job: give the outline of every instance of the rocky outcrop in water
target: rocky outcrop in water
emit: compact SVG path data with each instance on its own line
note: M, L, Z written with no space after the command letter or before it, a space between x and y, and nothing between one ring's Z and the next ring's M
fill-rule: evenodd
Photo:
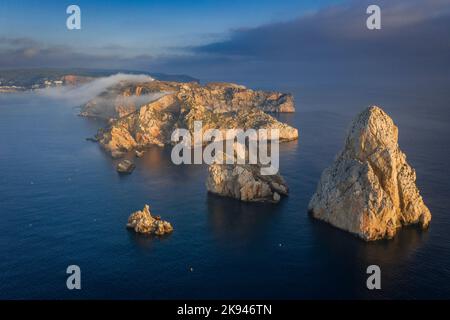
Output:
M246 164L248 165L235 164L231 165L221 164L211 164L208 169L208 175L206 185L208 191L221 196L230 197L243 201L256 202L280 202L281 195L288 196L288 187L282 176L278 174L274 175L260 175L261 166Z
M145 204L143 210L132 213L128 219L127 228L133 229L137 233L156 235L160 236L173 232L173 227L169 222L161 220L160 216L152 217L149 206Z
M118 163L116 168L117 172L118 172L122 174L130 174L135 169L135 165L129 160L123 160Z
M367 241L393 237L401 226L417 224L424 228L428 226L431 219L431 213L424 203L416 184L416 174L413 168L407 163L405 154L398 147L398 129L388 115L381 108L373 106L365 110L356 117L348 134L344 148L331 167L327 168L322 175L316 191L309 204L309 210L313 217L327 222L339 228L355 234Z
M173 94L179 100L191 105L200 105L214 112L228 112L242 110L252 108L257 108L265 112L294 112L295 108L292 95L283 93L268 91L252 90L240 85L229 83L210 83L203 86L195 82L186 83L162 81L155 80L143 83L129 83L124 81L110 88L98 96L87 103L83 108L80 114L84 116L106 118L119 118L136 111L141 105L148 104L153 101L166 94Z
M143 157L145 152L143 151L135 150L135 155L138 159L139 158Z

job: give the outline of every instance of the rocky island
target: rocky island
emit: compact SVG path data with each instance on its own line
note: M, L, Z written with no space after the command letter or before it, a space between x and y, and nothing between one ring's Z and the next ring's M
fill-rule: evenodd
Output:
M428 226L431 219L431 213L423 201L416 184L416 175L414 169L407 163L405 154L398 147L398 129L391 118L379 107L374 106L366 109L355 118L346 139L345 146L332 165L323 172L316 191L309 204L309 210L313 217L329 223L339 228L350 232L367 241L394 237L401 226L416 224L424 228Z
M173 227L169 222L161 220L160 216L153 217L151 214L149 205L145 205L143 210L132 213L128 219L127 228L133 229L137 233L153 235L161 236L173 232Z
M107 128L99 130L97 137L102 147L114 157L121 157L124 153L138 148L144 150L146 146L153 145L163 146L171 144L171 135L176 128L183 128L193 131L194 121L202 121L204 130L209 129L225 130L230 129L279 129L281 142L298 139L298 130L276 119L268 113L275 112L295 112L292 95L274 92L255 91L236 84L224 83L211 83L203 86L195 82L184 83L161 81L155 81L133 84L121 83L105 92L87 103L82 110L81 115L109 119L110 124ZM135 104L133 100L127 100L128 105L123 104L123 97L144 95L157 94L163 95L156 99L143 105ZM115 102L104 106L102 101L111 101L112 97Z
M83 108L81 115L91 117L96 117L109 119L122 117L135 111L143 104L141 99L130 99L130 97L157 97L171 93L178 97L177 98L193 105L202 105L211 110L218 112L236 111L237 110L255 107L265 112L295 112L294 102L291 94L268 91L255 90L249 89L244 86L231 83L209 83L203 86L196 82L182 83L184 82L164 81L155 80L141 83L131 83L124 81L115 85L88 102Z

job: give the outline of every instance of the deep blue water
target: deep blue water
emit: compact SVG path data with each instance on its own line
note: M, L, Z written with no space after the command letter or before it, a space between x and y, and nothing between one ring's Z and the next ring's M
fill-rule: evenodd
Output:
M130 176L118 176L114 162L94 143L84 140L94 134L101 123L77 116L78 110L73 105L30 95L0 95L0 299L94 298L151 299L180 298L450 298L450 185L448 163L450 148L448 97L444 90L424 93L419 90L372 90L320 91L287 84L276 89L295 92L298 113L280 115L282 119L299 128L300 140L281 145L281 172L290 186L290 196L278 204L248 204L207 194L205 187L206 166L174 166L170 159L170 148L151 148L142 159L136 159L137 169ZM343 144L346 129L355 114L371 103L378 103L392 116L399 127L401 147L416 170L421 192L434 217L428 231L406 228L393 240L369 243L308 217L306 209L322 170L329 165ZM136 235L124 227L130 213L143 207L145 203L150 204L153 212L172 222L175 232L165 238L152 238ZM378 263L382 272L382 291L366 290L366 267ZM66 267L72 264L81 266L82 290L66 290Z

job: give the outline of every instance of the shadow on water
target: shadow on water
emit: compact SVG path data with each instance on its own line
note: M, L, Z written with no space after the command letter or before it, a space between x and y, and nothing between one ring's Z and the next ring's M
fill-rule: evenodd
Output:
M153 235L139 234L128 228L127 229L128 237L130 241L130 243L132 243L144 251L146 251L154 249L158 244L169 240L172 235L170 234L166 234L162 236Z
M261 238L265 236L267 232L274 224L274 220L278 219L281 211L280 209L283 205L283 199L279 204L265 203L246 203L237 200L219 196L212 194L207 195L208 222L215 237L221 244L227 244L233 242L249 245L256 242Z
M191 165L187 164L175 165L172 160L171 154L172 150L171 146L162 147L154 146L150 146L145 149L145 153L143 158L133 160L148 173L155 173L159 175L176 179L175 182L179 179L190 179L197 176L201 172L205 171L204 165ZM134 158L134 154L130 157Z
M428 237L428 230L423 230L416 226L403 227L393 239L367 242L352 234L310 217L311 237L315 247L322 250L314 250L321 255L320 259L328 262L320 267L323 275L322 284L317 288L324 288L328 283L333 282L336 291L331 291L330 295L346 298L358 297L363 298L383 298L396 297L396 289L392 284L399 283L393 280L410 268L410 265L416 264L416 253L426 244ZM366 282L368 275L365 271L369 265L378 265L382 273L382 292L366 290ZM408 292L400 292L402 296L407 296ZM390 296L386 296L386 292L390 292ZM345 292L345 296L341 295Z

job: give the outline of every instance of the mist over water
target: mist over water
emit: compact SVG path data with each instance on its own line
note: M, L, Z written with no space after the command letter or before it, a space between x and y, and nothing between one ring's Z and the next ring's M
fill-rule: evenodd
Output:
M170 159L170 148L151 147L142 159L135 159L137 168L130 176L119 176L115 170L116 163L94 143L84 140L94 134L103 123L96 120L77 117L79 103L69 105L49 97L32 95L0 95L0 165L3 169L0 178L0 276L0 298L115 298L119 299L172 298L444 298L450 297L450 236L449 232L450 184L447 160L450 154L449 93L437 87L409 87L375 86L362 89L355 84L332 89L271 80L260 82L241 79L234 80L253 88L272 89L294 93L298 112L291 114L281 114L277 117L299 129L299 140L280 145L280 171L290 187L290 195L278 204L249 204L207 194L205 184L207 171L204 165L175 166ZM306 209L323 169L329 165L343 145L346 130L356 113L371 104L381 105L399 127L399 144L417 173L419 189L433 216L429 230L421 231L413 227L402 230L394 240L367 243L308 216ZM152 212L171 222L175 230L170 236L159 238L140 236L126 230L125 225L130 213L146 205L150 204ZM371 264L380 265L382 273L382 290L375 292L366 289L366 267ZM66 290L66 267L71 264L79 264L82 274L82 291Z
M81 105L86 103L108 89L122 82L126 82L128 84L134 84L142 82L149 82L155 80L151 77L146 75L142 75L118 73L118 74L105 77L101 77L79 86L66 86L46 88L37 91L37 95L44 97L55 99L73 106ZM131 96L126 98L130 100L126 102L134 102L133 98L138 102L148 102L147 98L152 98L151 95L145 95L141 97ZM108 101L105 96L102 102L106 104L108 103L112 103L115 101Z

